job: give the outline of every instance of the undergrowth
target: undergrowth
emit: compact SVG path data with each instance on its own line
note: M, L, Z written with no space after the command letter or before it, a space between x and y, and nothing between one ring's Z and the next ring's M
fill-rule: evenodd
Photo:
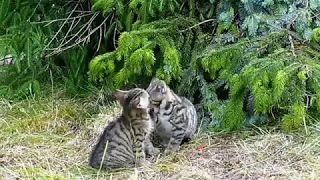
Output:
M319 32L320 20L319 15L320 0L303 1L245 0L240 1L230 0L225 1L219 0L212 1L178 0L173 1L159 0L117 0L69 1L1 0L0 5L0 48L0 98L13 99L40 98L44 85L57 83L63 84L65 92L72 96L83 96L93 87L97 87L110 96L116 88L146 87L153 75L164 80L178 94L188 97L197 107L203 129L211 131L227 130L231 131L268 123L280 123L283 129L289 131L318 121L320 104L319 67ZM9 60L9 65L2 59ZM31 118L29 123L36 123ZM38 126L43 127L40 121Z
M89 154L98 137L102 132L104 127L120 113L119 104L100 105L95 97L80 99L71 99L61 95L62 90L55 89L54 97L43 97L39 100L34 99L19 101L0 100L0 179L107 179L191 179L214 179L263 178L283 178L288 179L297 178L304 179L309 178L313 179L319 176L319 163L318 158L320 154L319 126L310 126L306 135L304 129L287 134L280 133L278 127L260 128L255 128L248 131L241 131L230 133L225 132L198 134L190 143L183 145L181 151L168 156L161 155L153 160L152 165L138 168L109 171L92 169L88 165Z
M280 123L285 130L289 131L319 120L318 112L319 72L319 48L318 35L320 18L314 14L319 14L320 1L301 2L293 1L260 1L256 0L242 1L166 1L162 0L158 1L161 5L157 6L156 1L128 1L98 0L93 2L93 11L101 12L107 17L111 13L120 18L109 27L121 32L117 41L113 41L116 46L114 50L108 51L93 58L89 65L90 80L112 92L114 89L126 86L131 87L136 84L141 87L146 87L152 76L156 76L166 82L178 94L188 97L198 108L198 112L204 129L212 131L223 130L231 131L268 123Z

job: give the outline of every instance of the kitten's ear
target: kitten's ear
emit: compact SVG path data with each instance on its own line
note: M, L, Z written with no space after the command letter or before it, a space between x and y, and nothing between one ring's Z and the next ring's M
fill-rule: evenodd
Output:
M123 104L124 106L125 100L129 91L125 91L117 89L114 95L115 97L123 107Z
M156 77L153 77L151 81L151 83L156 82L154 81L160 80Z
M159 79L155 77L153 77L150 82L146 90L148 92L153 88L153 84Z

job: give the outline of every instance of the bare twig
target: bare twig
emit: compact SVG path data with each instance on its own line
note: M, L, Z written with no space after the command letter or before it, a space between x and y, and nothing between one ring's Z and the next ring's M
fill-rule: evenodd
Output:
M69 34L72 30L74 25L75 19L73 19L71 25L66 34L62 40L60 44L61 45L65 40L68 36ZM80 17L79 20L81 20ZM79 21L78 20L78 22L79 22Z
M100 27L100 32L98 44L96 51L97 53L100 48L102 37L103 27ZM104 24L105 24L105 23L104 22Z
M44 51L47 47L51 46L50 45L57 36L61 31L64 26L68 21L69 20L65 20L64 22L56 33L50 41L44 48ZM72 12L69 14L68 18L70 18L72 14L72 13L78 6L80 1L79 0Z
M81 37L83 37L81 36L85 33L83 33L79 36L79 32L80 34L84 28L89 26L93 20L98 14L94 14L88 22L82 26L78 32L71 37L73 38L71 38L63 44L61 45L58 46L60 47L52 48L48 48L45 50L56 50L62 47L67 45L70 41L77 37Z
M271 114L273 119L275 119L275 116L272 110L272 106L269 110L269 111Z
M216 20L214 19L209 19L204 21L203 21L192 26L186 29L179 31L181 33L192 29L206 23L211 22Z
M80 13L85 13L94 14L96 12L82 10L76 10L73 12Z
M80 37L79 38L83 36L84 34L88 29L88 28L93 21L98 15L98 13L97 13L93 15L89 21L80 28L80 29L75 35L62 45L61 44L58 48L60 48L66 45L72 40L76 37ZM80 35L79 35L82 31L85 27L87 29ZM56 49L56 48L52 48L55 49Z
M294 57L296 57L295 49L293 39L291 34L289 33L288 33L288 37L291 47L291 51ZM287 26L287 30L289 31L291 24L288 24Z
M50 49L54 51L50 53L45 57L48 57L54 55L58 53L66 50L78 45L79 44L83 42L87 39L100 28L101 28L108 18L109 16L108 17L104 19L104 20L99 26L95 28L91 31L90 32L88 35L81 39L77 39L76 43L73 44L66 47L60 46L56 48Z
M116 42L115 38L117 30L117 23L115 26L113 38L113 43L115 50L116 48L116 43L115 40Z
M180 10L181 11L183 7L187 0L185 0L180 7L179 11Z
M31 24L37 24L48 23L44 26L47 26L55 22L61 21L65 21L68 20L66 21L77 19L79 18L80 19L83 17L89 16L93 14L81 14L81 15L73 17L65 18L50 20L35 22L31 22Z
M0 66L10 65L14 63L13 58L13 56L12 55L8 55L4 57L5 58L0 59Z
M68 1L62 6L63 8L67 6L74 1L71 0L69 1Z
M112 16L110 22L110 26L112 24L115 14L116 13L112 13Z
M82 44L83 47L85 44L90 42L90 32L92 32L92 28L93 27L89 26L88 27L87 33L88 33Z
M54 85L52 71L50 67L49 69L50 75L51 85L51 89L52 95L51 93L52 97L52 107L54 107L54 100L53 102L54 96Z
M107 30L107 26L105 22L104 25L104 29L103 27L104 30L103 35L106 35Z
M296 57L296 55L294 45L293 39L291 34L288 34L288 38L290 42L291 47L291 51L294 57Z
M306 119L304 115L303 119L305 131L306 135L310 134L308 132L306 121Z
M29 22L31 18L34 14L36 10L42 1L43 0L40 0L33 11L31 15L29 16L28 20Z
M9 60L10 58L10 60L14 57L12 55L8 55L6 56L1 59L0 60L1 61Z
M305 0L305 8L308 8L309 6L308 0Z
M311 14L314 15L310 17L313 18L315 18L319 20L320 20L319 16L320 18L320 13L317 13L317 14L311 11Z

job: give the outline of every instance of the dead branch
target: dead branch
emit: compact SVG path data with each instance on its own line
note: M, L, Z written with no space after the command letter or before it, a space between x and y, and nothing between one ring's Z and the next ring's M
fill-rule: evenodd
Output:
M113 43L115 50L116 48L116 42L115 38L117 30L117 23L115 26L113 38Z
M100 48L101 43L103 35L102 36L103 28L105 26L101 27L100 28L100 32L98 44L96 51L97 53ZM105 23L104 22L104 24L105 24Z
M186 29L179 31L181 33L192 29L206 23L211 22L216 20L214 19L209 19L204 21L203 21L192 26Z
M71 48L78 45L79 44L83 42L87 39L94 33L103 26L103 25L109 17L109 16L104 19L104 20L99 26L95 28L91 31L90 31L88 35L80 39L79 37L76 42L76 43L73 44L66 47L60 46L56 48L49 49L47 50L52 50L54 51L45 56L48 57L54 55ZM74 35L73 37L75 37Z
M68 21L69 20L65 20L64 22L56 33L50 41L44 48L44 51L47 47L51 46L50 45L61 31L64 26ZM73 11L76 10L77 6L78 7L80 1L78 1L78 2L72 11L69 15L68 18L70 18L72 14Z
M291 33L288 33L288 37L291 47L291 51L294 57L296 57L295 49L292 35ZM291 24L288 24L287 27L288 32L290 29Z

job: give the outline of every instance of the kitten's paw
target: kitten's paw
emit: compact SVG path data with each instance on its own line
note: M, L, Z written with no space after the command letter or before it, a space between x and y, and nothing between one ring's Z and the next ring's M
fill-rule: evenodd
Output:
M172 152L170 150L166 149L165 148L164 155L168 155Z
M159 148L154 148L153 151L153 156L157 156L160 152Z
M150 162L145 159L139 159L138 161L137 159L136 166L138 167L147 166L151 165L151 162Z
M151 165L151 162L147 160L145 160L142 166L146 166L144 167L148 166L147 167Z
M161 151L157 148L154 147L146 149L146 153L149 157L153 157L158 155L160 152Z
M164 154L164 155L168 155L173 153L177 151L178 150L167 149L169 148L165 149Z
M180 147L178 146L170 146L166 148L164 152L165 155L167 155L178 151Z

